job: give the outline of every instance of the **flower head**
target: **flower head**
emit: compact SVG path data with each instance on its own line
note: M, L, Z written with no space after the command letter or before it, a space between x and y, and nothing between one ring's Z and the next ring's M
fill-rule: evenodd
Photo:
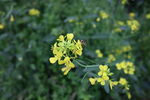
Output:
M73 58L74 59L78 57L76 56L81 56L82 54L82 45L80 41L81 40L73 40L74 36L74 34L72 33L68 33L66 36L60 35L57 40L57 41L53 46L52 48L54 57L50 57L49 59L50 63L54 64L55 63L58 61L58 64L62 65L63 63L65 66L66 67L62 68L62 72L64 72L64 75L67 75L70 70L76 66L72 63Z
M106 12L102 11L100 11L100 14L99 14L102 19L107 19L109 16Z
M0 24L0 30L4 29L5 27L5 25L4 24Z
M128 61L123 61L121 62L116 64L117 69L119 70L123 69L124 73L127 74L133 75L135 71L135 67L133 63Z
M34 16L39 16L40 15L40 11L37 9L33 8L29 10L29 15Z

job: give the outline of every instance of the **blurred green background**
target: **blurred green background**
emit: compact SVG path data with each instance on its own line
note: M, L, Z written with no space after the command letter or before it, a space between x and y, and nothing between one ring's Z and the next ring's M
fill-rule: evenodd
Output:
M75 69L70 72L68 76L64 76L60 70L60 66L56 64L49 64L49 57L52 56L51 47L57 38L60 34L73 33L77 39L85 40L85 44L82 59L88 58L89 59L95 59L98 64L99 60L95 54L95 49L101 49L105 56L112 54L117 55L113 50L119 48L123 45L131 45L133 49L129 53L133 55L131 60L135 62L136 68L136 72L135 76L131 82L131 92L133 100L150 100L150 77L149 79L150 71L150 28L150 20L145 19L145 14L150 13L150 4L149 0L129 0L127 4L122 5L120 0L0 0L0 24L4 24L4 28L0 29L0 100L101 100L126 100L127 98L125 95L113 89L110 94L105 93L104 89L103 89L98 85L91 86L87 78L83 79L79 71ZM140 28L137 32L133 33L129 30L118 33L113 33L112 31L114 28L117 20L126 20L129 18L128 14L133 11L136 15L136 19L140 22ZM106 11L109 15L109 19L103 21L97 22L96 19L99 15L100 10ZM36 16L29 15L29 10L33 8L38 10L40 14ZM117 59L126 59L121 56L116 56ZM13 21L10 21L11 16L13 16Z

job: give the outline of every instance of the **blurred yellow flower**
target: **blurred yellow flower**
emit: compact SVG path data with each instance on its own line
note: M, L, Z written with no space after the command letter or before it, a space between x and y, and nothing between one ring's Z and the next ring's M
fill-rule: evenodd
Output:
M125 93L127 94L128 99L131 99L131 93L129 92Z
M127 25L132 29L130 30L135 31L139 30L140 24L137 20L133 19L129 20L127 20Z
M134 12L130 12L129 15L130 18L134 18L135 17L135 13Z
M119 85L120 84L125 87L126 90L130 90L129 89L128 81L124 78L121 77L119 81Z
M103 57L103 53L99 50L98 49L94 52L96 53L98 58L102 58Z
M108 63L110 63L116 60L115 56L111 54L109 54L108 57Z
M95 28L96 28L96 24L92 24L92 27Z
M103 19L107 19L109 16L106 12L102 11L100 11L100 17Z
M69 19L68 22L71 23L75 22L75 20L73 19Z
M40 15L40 11L37 9L33 8L29 10L29 15L34 16L39 16Z
M117 25L120 26L125 26L125 23L122 21L117 21Z
M146 19L150 19L150 13L148 13L147 15L146 13L146 17L145 15Z
M95 19L97 20L95 21L100 22L100 18L99 17Z
M0 24L0 30L4 29L5 27L5 25L4 24Z
M114 31L112 32L122 32L121 28L116 28L112 30Z
M13 15L11 15L10 18L10 22L14 22L15 19Z
M127 2L127 0L121 0L121 4L125 5Z

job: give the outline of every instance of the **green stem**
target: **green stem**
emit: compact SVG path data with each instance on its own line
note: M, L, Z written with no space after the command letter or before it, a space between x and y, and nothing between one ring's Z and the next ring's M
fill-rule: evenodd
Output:
M98 67L100 65L86 65L82 64L76 60L74 61L82 67L89 68L94 67Z

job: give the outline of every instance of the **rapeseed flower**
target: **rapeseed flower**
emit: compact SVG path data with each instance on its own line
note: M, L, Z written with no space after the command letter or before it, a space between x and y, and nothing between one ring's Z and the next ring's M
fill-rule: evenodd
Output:
M149 13L145 15L146 19L150 19L150 13Z
M65 67L61 69L65 76L66 75L67 75L69 71L73 68L75 68L75 66L72 62L73 59L77 58L77 56L81 56L82 54L82 45L80 40L77 40L77 41L73 39L74 37L73 33L68 33L66 36L60 35L58 39L57 40L57 41L53 46L52 48L54 57L50 57L49 59L50 63L54 64L54 62L55 64L57 60L59 62L57 63L61 65L64 64L65 66Z
M5 27L5 25L4 24L0 24L0 30L4 29Z
M107 65L100 65L99 68L100 69L98 73L98 77L94 78L89 78L89 80L91 84L92 85L93 85L97 82L101 84L103 87L106 83L107 82L108 82L110 86L111 89L113 89L111 88L119 83L117 81L113 81L110 79L110 75L111 76L114 74L110 72L110 70Z
M100 22L100 18L99 17L95 19L97 20L95 21Z
M102 11L100 11L100 14L99 14L102 19L107 19L109 16L106 12Z
M10 22L14 22L15 20L14 16L12 14L10 17Z
M129 15L129 17L132 18L130 19L135 18L135 16L136 16L134 12L130 12Z
M123 70L125 74L129 74L133 75L135 71L135 67L133 63L128 61L123 61L121 62L116 64L116 68L119 70L123 69Z
M125 5L127 2L127 0L121 0L121 4Z
M125 45L127 46L124 46L116 50L116 53L119 54L125 53L131 51L132 49L133 48L129 45Z
M136 31L139 30L140 24L137 20L133 19L129 20L127 20L127 24L130 28L132 31Z
M115 56L111 54L109 54L108 57L108 63L110 63L116 60Z
M119 81L119 84L123 86L126 90L130 90L129 89L128 81L124 78L121 77Z
M29 10L29 15L34 16L39 16L40 15L40 11L37 9L33 8Z
M102 58L103 57L103 53L99 50L98 49L94 52L96 53L98 58Z

